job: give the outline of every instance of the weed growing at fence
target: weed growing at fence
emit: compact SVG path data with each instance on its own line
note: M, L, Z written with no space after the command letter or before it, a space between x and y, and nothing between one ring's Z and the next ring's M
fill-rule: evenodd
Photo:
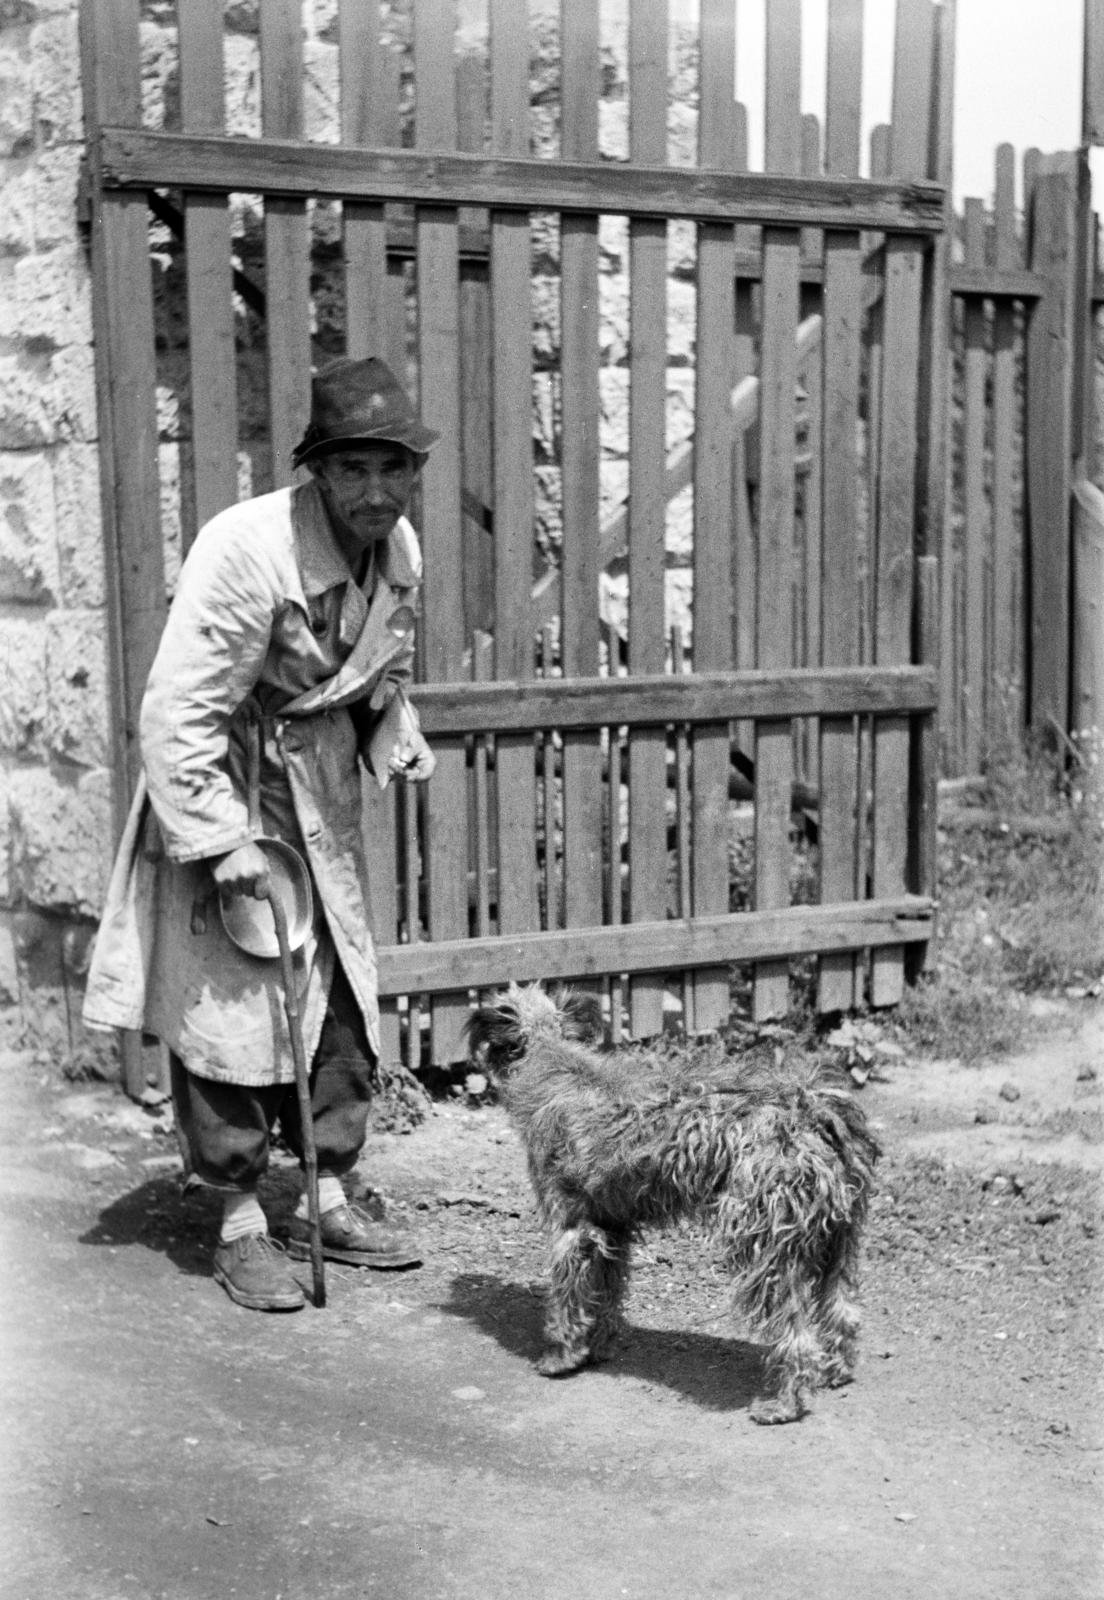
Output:
M940 812L939 931L936 974L908 991L898 1019L915 1042L939 1054L967 1058L1005 1053L1021 1043L1032 1024L1026 997L1038 993L1092 992L1104 984L1104 825L1100 802L1084 779L1093 772L1084 750L1038 740L1002 750L966 805L957 797L944 798Z

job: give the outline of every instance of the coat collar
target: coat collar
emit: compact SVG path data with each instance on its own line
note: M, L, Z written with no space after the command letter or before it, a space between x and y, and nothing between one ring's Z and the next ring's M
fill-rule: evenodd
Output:
M337 586L354 582L351 570L337 541L317 483L312 479L292 489L292 521L295 534L297 561L305 598L309 599ZM420 563L416 557L417 545L407 518L400 518L379 558L377 570L392 587L414 587L420 582ZM374 587L376 574L372 572L364 588L370 593Z

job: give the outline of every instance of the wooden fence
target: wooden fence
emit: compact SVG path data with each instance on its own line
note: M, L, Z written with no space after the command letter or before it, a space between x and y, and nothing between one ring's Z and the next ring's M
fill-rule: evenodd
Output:
M532 155L528 17L515 0L491 0L487 58L456 60L447 4L416 0L408 46L414 114L402 127L397 62L373 4L340 4L340 142L305 138L300 0L265 0L259 10L260 136L226 133L220 0L178 0L179 125L142 123L138 0L87 0L83 12L105 513L112 579L122 805L136 774L135 717L166 606L165 546L159 536L158 353L149 262L149 219L182 233L191 427L183 534L237 496L247 413L263 410L266 465L253 487L289 482L289 454L304 425L311 363L328 349L319 329L319 214L337 217L342 346L354 355L381 350L418 388L424 420L441 432L417 510L427 555L417 700L440 765L425 792L366 797L387 1054L445 1063L457 1058L471 991L514 978L584 978L607 989L614 1031L655 1034L673 998L694 1029L718 1027L730 1012L734 963L746 972L757 1017L786 1009L798 958L824 1010L894 1002L931 934L946 344L938 316L947 268L945 197L952 7L899 0L893 120L879 174L860 178L861 0L832 0L824 140L799 113L799 0L774 0L767 13L765 173L748 173L733 86L735 6L702 0L697 164L668 161L668 13L665 0L629 4L627 160L599 149L600 8L567 0L559 27L558 148ZM627 491L623 508L601 518L606 407L599 319L600 260L608 217L627 230ZM534 243L540 235L553 262L557 536L534 535ZM673 224L691 225L696 303L693 447L667 456L669 248ZM683 629L672 636L666 603L667 503L675 483L692 486L692 599ZM623 570L628 619L604 614L600 598L608 568ZM259 218L250 274L233 218L242 195ZM263 344L265 393L259 398L243 350Z

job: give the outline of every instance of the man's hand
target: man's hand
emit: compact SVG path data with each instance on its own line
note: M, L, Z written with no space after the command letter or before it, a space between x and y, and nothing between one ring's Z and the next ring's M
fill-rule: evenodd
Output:
M260 899L267 897L270 882L268 864L263 851L254 843L250 842L212 861L211 870L214 881L221 894L228 896L253 896Z
M436 765L436 759L426 741L419 731L408 735L393 751L388 763L389 771L393 777L402 777L408 781L424 781L431 777Z

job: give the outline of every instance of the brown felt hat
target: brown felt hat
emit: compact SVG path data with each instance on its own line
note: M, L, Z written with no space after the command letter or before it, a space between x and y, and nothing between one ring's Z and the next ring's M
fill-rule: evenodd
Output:
M293 468L330 449L362 443L394 443L423 456L441 436L422 424L411 401L387 365L376 357L363 359L338 358L321 369L313 378L310 425L292 456Z

